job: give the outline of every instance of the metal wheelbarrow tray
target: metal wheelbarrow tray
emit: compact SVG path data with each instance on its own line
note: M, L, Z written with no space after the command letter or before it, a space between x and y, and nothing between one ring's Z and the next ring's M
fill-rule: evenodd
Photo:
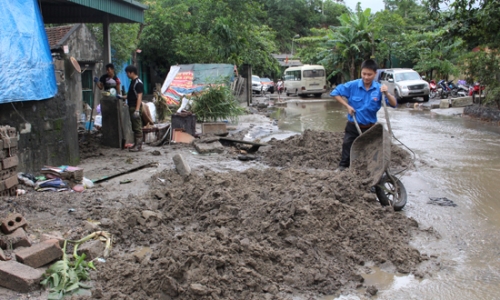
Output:
M352 145L350 155L350 166L351 170L355 171L366 179L370 186L375 186L376 193L379 200L382 205L389 205L393 206L395 210L399 211L406 205L407 199L406 189L400 180L389 173L389 167L391 156L391 136L381 123L376 124L356 138ZM354 117L356 124L358 123Z

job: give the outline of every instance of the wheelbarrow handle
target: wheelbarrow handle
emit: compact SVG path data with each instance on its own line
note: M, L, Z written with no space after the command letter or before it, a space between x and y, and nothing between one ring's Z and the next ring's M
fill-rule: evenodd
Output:
M356 127L359 134L360 136L362 133L362 132L356 118L356 112L353 112L352 117L354 121Z

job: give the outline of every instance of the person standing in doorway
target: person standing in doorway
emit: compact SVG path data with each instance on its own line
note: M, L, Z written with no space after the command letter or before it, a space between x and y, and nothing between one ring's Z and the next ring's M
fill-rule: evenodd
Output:
M340 103L345 106L348 112L348 120L346 125L342 148L342 155L337 172L344 170L350 166L350 152L353 142L359 135L353 117L355 117L362 132L364 132L373 126L377 121L377 113L382 104L382 92L386 97L388 104L393 107L397 107L397 102L394 96L389 93L387 85L382 85L374 80L377 73L378 65L374 60L370 59L363 62L361 66L361 79L354 80L337 86L330 95ZM347 101L343 98L347 98Z
M106 74L102 75L100 78L94 77L94 81L97 85L98 88L102 90L109 91L113 87L116 91L116 95L120 94L120 91L121 83L118 77L116 76L115 71L114 65L111 63L106 65Z
M129 107L130 116L132 125L132 130L134 134L134 140L135 142L133 147L128 150L132 152L137 152L142 150L143 135L142 128L142 120L141 116L142 112L142 100L144 89L143 83L139 78L137 68L132 65L128 65L125 69L127 76L131 80L126 99Z

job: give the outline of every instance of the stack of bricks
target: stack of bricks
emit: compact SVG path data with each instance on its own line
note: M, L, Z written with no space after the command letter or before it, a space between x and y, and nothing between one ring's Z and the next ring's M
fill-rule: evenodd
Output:
M17 172L16 172L19 161L18 156L18 140L15 128L8 126L0 126L0 196L13 196L16 194L16 190L18 183Z
M40 282L43 278L44 270L39 268L61 258L63 254L60 244L64 241L62 237L47 235L41 239L40 243L32 245L31 241L26 231L28 224L25 218L20 213L15 213L7 216L0 222L0 264L0 286L19 292L25 293L40 289Z

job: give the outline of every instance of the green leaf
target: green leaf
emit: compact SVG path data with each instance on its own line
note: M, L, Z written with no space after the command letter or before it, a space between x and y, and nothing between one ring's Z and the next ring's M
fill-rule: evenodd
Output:
M72 291L77 290L79 288L79 284L80 283L76 282L74 283L65 289L65 292L68 293Z
M90 289L93 287L90 285L85 284L81 282L79 284L80 288L86 289Z
M88 267L94 270L96 270L96 268L93 261L90 261L87 265Z
M50 300L59 300L63 298L63 294L62 291L56 291L49 293L49 294L47 299Z

